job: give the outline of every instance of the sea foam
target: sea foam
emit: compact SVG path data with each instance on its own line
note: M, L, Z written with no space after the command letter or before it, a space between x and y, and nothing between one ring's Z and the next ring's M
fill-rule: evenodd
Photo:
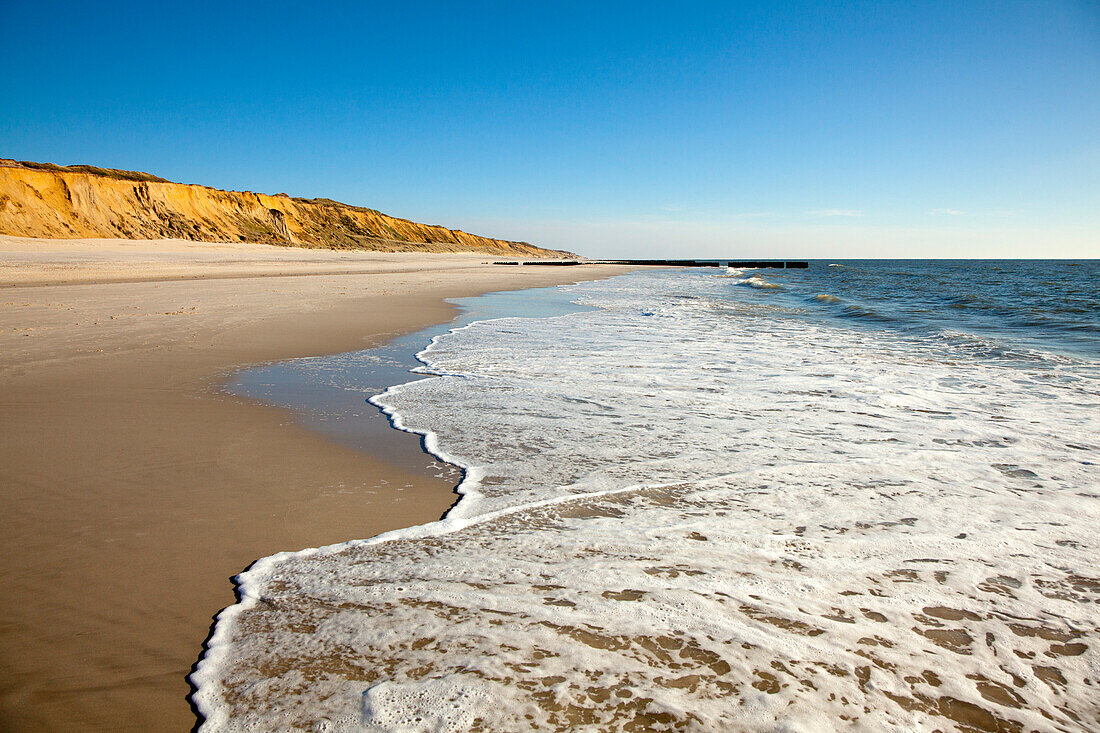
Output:
M224 611L194 679L207 730L495 730L588 728L602 730L1077 730L1100 724L1098 641L1100 486L1100 393L1091 364L1070 358L1024 361L973 349L957 339L909 340L884 331L794 320L764 292L730 288L731 280L692 273L653 273L573 286L568 295L598 309L554 318L484 320L436 338L420 356L433 376L391 388L374 399L402 429L421 432L435 454L464 467L463 498L445 520L367 540L263 559L240 578L241 603Z

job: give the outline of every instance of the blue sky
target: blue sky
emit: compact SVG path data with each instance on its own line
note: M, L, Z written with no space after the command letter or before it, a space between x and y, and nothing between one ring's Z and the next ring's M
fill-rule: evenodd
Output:
M856 257L861 256L1100 256L1100 2L895 3L200 3L65 3L0 1L6 68L0 79L0 157L145 170L175 180L239 189L329 197L417 220L604 256Z

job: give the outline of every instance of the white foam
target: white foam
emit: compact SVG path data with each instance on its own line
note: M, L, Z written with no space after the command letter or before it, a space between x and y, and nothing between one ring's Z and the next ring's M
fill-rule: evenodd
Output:
M649 274L575 286L574 295L601 310L550 319L483 321L436 339L421 357L438 376L393 388L376 399L402 428L423 433L432 452L467 469L461 502L446 520L364 541L264 559L241 577L242 603L224 611L195 679L208 730L326 726L399 730L670 727L678 723L705 730L951 729L966 711L1035 728L1074 728L1074 718L1096 721L1098 558L1100 391L1086 366L1072 360L1026 364L986 359L949 340L920 345L865 330L797 324L727 287L731 281L691 274Z
M367 730L430 731L436 733L448 733L470 730L478 718L485 718L485 710L492 710L494 699L492 685L478 680L455 675L441 678L432 678L399 685L389 682L382 682L372 686L363 693L362 710L362 723Z
M735 280L736 284L759 289L772 289L776 290L783 288L781 286L754 275L747 278L743 278Z

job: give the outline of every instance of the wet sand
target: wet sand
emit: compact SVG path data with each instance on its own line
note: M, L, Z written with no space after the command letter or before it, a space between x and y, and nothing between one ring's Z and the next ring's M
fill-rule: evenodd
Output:
M292 414L225 395L218 386L236 367L266 361L360 349L453 317L443 298L590 279L626 271L620 267L498 267L492 256L351 253L246 245L203 245L189 242L57 241L0 237L0 492L0 558L5 585L0 604L0 728L18 730L187 730L196 722L187 702L187 676L216 613L234 600L230 578L259 556L336 542L436 519L453 501L450 484L407 466L329 442L295 424Z

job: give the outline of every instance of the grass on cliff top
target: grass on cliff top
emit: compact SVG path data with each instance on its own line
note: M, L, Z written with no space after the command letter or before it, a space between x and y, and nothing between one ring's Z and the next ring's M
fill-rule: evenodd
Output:
M41 163L29 161L14 161L17 167L40 170L83 173L115 179L142 182L157 182L168 183L168 180L148 173L142 172L103 168L89 165L79 165L63 166L50 163Z
M286 194L278 194L282 196L286 196L296 202L300 203L335 207L337 208L357 210L382 216L389 216L375 209L349 204L322 197L316 198L291 197Z

